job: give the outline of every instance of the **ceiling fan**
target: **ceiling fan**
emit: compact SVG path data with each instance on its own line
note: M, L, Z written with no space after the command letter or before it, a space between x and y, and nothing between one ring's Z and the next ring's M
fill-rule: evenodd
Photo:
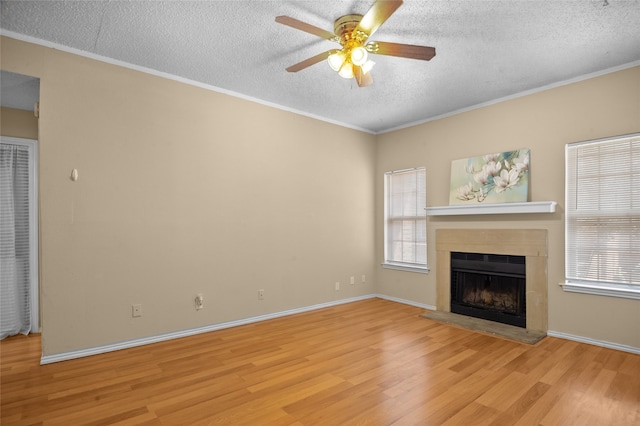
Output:
M279 16L275 18L276 22L340 44L342 49L333 49L319 54L286 68L287 72L297 72L326 59L333 70L337 71L340 76L347 79L355 78L359 87L369 86L373 81L370 71L375 63L369 59L368 53L424 60L429 60L435 56L435 47L430 47L368 40L381 25L402 5L403 0L376 0L365 15L352 14L343 16L335 20L333 33L287 16Z

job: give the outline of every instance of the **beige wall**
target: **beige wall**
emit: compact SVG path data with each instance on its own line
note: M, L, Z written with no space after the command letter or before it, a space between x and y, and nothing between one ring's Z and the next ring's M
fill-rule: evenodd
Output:
M43 354L56 354L374 293L374 199L375 137L370 135L192 86L3 37L2 42L2 69L40 78L40 187ZM205 307L200 312L194 309L195 294L204 293ZM143 317L131 318L131 304L142 304ZM368 276L366 284L348 285L350 276ZM68 179L73 168L78 169L78 182ZM265 290L265 300L258 301L258 289ZM337 293L333 287L337 280L343 285Z
M549 230L548 288L549 306L548 330L640 348L640 307L638 301L564 292L558 285L564 278L564 148L566 143L631 133L640 131L640 66L474 110L421 125L378 136L376 187L377 203L376 218L377 264L382 263L383 225L382 214L383 172L425 165L427 172L427 206L448 205L449 183L451 160L527 147L531 149L531 201L558 201L557 213L551 214L502 215L447 217L428 217L428 255L431 272L427 275L379 269L376 276L379 293L432 305L436 305L435 286L435 230L441 228L539 228Z
M38 138L38 122L33 112L1 107L0 110L0 135L5 136L37 140Z
M376 137L210 91L12 39L2 37L2 69L40 78L40 155L41 279L44 355L50 355L375 293L435 306L435 269L426 275L382 269L382 172L421 165L427 166L428 205L447 205L450 160L496 151L527 147L532 149L532 201L558 200L558 214L513 217L429 218L430 266L435 267L435 229L440 227L539 228L549 229L549 329L640 348L637 301L564 293L557 285L563 278L564 143L639 131L640 94L640 68L622 71ZM193 300L197 293L205 293L205 309L195 312ZM143 317L131 319L131 304L142 303ZM348 285L349 277L367 275L367 282ZM79 180L73 183L68 177L73 167L79 170ZM257 289L265 289L265 301L258 301ZM340 292L333 290L336 280L342 283Z

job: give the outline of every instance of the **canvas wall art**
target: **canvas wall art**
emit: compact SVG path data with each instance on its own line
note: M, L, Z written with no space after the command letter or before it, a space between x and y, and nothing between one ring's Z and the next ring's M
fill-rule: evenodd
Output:
M525 148L517 150L474 157L452 161L451 172L449 205L454 205L478 203L496 203L527 202L529 189L530 150Z

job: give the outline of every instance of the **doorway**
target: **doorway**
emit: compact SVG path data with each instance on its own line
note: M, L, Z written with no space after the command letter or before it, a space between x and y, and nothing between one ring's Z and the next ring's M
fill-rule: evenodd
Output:
M0 104L2 111L0 146L0 230L2 238L0 244L0 338L20 333L40 332L39 298L38 201L38 139L37 109L39 98L39 79L2 70L0 74L0 82L2 93Z

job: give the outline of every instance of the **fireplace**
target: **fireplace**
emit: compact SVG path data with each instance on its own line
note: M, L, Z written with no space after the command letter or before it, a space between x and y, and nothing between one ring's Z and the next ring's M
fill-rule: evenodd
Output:
M451 252L451 312L526 328L526 258L522 256L487 254L459 252Z
M501 256L521 256L525 258L524 265L520 266L525 269L524 311L526 332L532 331L546 333L547 329L547 229L485 229L441 228L436 230L436 311L451 312L452 306L451 266L453 253L459 252L474 253L490 253Z

